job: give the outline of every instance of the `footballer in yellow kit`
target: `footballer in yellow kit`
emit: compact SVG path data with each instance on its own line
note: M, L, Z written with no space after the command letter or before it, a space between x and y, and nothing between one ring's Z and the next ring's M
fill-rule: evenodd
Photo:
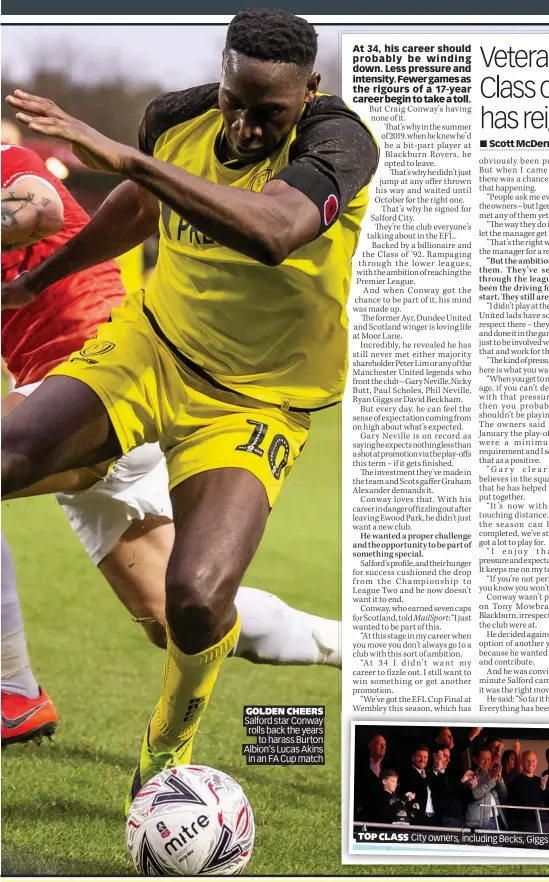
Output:
M351 281L351 263L367 201L367 186L362 186L340 213L337 208L347 185L352 192L362 181L364 169L351 166L345 153L339 170L336 151L332 157L334 183L303 162L302 155L314 154L315 138L321 149L348 127L358 130L366 147L373 142L365 127L339 98L323 95L307 106L299 122L274 153L259 163L220 162L215 143L223 136L223 119L218 106L219 83L159 97L148 108L140 130L141 148L156 157L216 183L257 191L276 176L306 190L317 202L323 216L323 234L296 251L276 269L219 245L165 205L161 207L159 256L156 269L143 297L140 293L128 298L106 327L57 372L84 380L99 394L116 429L124 453L146 441L159 440L167 458L171 487L202 470L232 466L250 469L263 482L271 505L306 439L310 411L338 402L343 390L347 360L347 323L345 306ZM145 370L157 357L162 361L161 374Z
M378 163L378 147L366 126L339 98L318 92L319 75L313 73L317 37L311 25L291 13L262 9L237 14L229 26L220 82L160 96L149 105L140 126L140 153L103 137L45 100L17 92L9 100L20 111L17 117L35 130L65 138L92 167L117 171L127 178L56 264L73 267L91 252L102 259L113 255L118 237L127 248L152 216L160 231L159 262L146 290L129 296L96 335L18 408L10 425L4 480L9 492L52 470L83 466L158 439L168 461L176 537L166 583L169 654L165 669L162 695L149 725L130 795L164 766L189 761L194 734L223 660L238 638L238 624L232 598L257 547L270 509L306 440L311 412L338 403L343 391L347 365L346 303L351 281L351 264L367 203L367 187ZM34 399L33 422L42 424L41 441L24 439L25 405ZM33 464L25 473L21 453Z

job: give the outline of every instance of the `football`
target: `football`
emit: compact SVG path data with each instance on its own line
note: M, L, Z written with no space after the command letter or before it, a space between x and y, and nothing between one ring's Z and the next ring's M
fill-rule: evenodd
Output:
M251 856L255 833L252 809L241 786L227 774L208 766L177 766L166 770L151 779L138 793L131 806L126 825L126 843L134 866L140 874L150 876L233 875L241 873Z

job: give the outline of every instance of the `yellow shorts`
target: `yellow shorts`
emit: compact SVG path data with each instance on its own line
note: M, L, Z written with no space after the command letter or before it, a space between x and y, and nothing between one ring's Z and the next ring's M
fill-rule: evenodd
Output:
M143 311L143 293L127 296L121 307L113 310L111 321L100 326L97 336L49 374L75 377L94 390L105 406L124 454L143 443L159 441L167 462L171 489L193 475L217 468L242 468L254 474L265 487L270 507L274 504L284 479L289 473L307 438L310 421L308 413L282 411L279 407L214 387L182 363L156 334Z

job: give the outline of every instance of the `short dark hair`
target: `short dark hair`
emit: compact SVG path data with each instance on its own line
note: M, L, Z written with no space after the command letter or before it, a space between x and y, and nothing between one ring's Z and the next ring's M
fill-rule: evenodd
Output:
M390 777L397 777L398 779L398 774L395 770L391 769L385 769L381 772L380 776L380 780L384 780Z
M232 20L228 27L225 50L234 50L249 57L269 61L294 64L303 68L313 66L317 52L317 35L313 26L303 18L287 11L261 8L252 8L238 13Z

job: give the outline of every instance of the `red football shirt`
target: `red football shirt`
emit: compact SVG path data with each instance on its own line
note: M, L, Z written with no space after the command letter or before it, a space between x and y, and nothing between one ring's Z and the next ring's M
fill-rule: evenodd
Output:
M109 261L66 278L46 289L31 303L16 310L3 310L1 336L2 354L18 386L40 381L56 365L66 360L73 351L79 349L87 338L94 337L99 325L108 319L111 309L119 304L125 293L115 261ZM80 231L88 222L89 216L57 178L49 172L44 162L31 150L20 146L2 145L2 189L7 189L20 178L29 177L29 191L32 184L30 178L35 177L52 186L60 196L64 207L64 225L61 231L28 247L2 253L2 282L11 280L20 273L37 265Z

